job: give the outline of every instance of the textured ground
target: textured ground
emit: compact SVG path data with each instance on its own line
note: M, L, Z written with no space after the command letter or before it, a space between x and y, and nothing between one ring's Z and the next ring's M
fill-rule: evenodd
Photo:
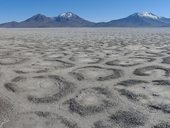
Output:
M0 128L170 128L170 28L164 28L160 29L156 28L140 28L136 29L120 28L108 28L104 29L98 28L93 29L85 28L62 28L58 29L0 29Z

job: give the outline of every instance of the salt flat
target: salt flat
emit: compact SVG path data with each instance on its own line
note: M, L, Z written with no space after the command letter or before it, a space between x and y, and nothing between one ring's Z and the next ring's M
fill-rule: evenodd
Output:
M68 28L40 29L0 29L0 128L170 128L170 28Z

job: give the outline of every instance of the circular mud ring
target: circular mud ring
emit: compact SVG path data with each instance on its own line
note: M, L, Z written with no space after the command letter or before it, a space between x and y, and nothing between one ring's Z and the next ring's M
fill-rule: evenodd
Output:
M73 76L73 77L80 81L83 80L92 80L103 81L112 79L116 79L121 77L123 73L122 70L109 68L105 68L97 66L86 66L88 67L84 67L76 69L69 73Z
M105 88L98 87L94 87L92 88L88 88L80 90L80 92L73 98L65 102L70 106L68 106L70 111L70 112L74 112L77 113L82 116L85 116L101 112L110 107L117 106L118 102L118 97L113 95L110 91Z
M126 59L128 60L117 60L119 59L115 60L106 62L107 65L116 66L120 66L125 67L134 66L142 64L146 62L151 62L155 59L149 58L135 57L131 57L131 58Z
M170 74L170 69L165 68L161 66L146 66L148 67L137 68L134 72L135 75L142 76L150 76L151 74L156 72L157 70L159 75L160 74L162 73L163 70L165 76L169 76ZM159 72L160 70L161 72L161 73Z
M0 59L0 65L12 65L19 64L23 63L29 59L23 58L2 58L4 59Z
M35 112L30 112L20 113L13 117L7 122L3 124L3 128L57 128L55 127L62 128L79 128L77 124L77 123L73 122L75 121L69 120L67 119L54 113L46 112L37 111Z
M69 82L68 82L63 78L59 76L55 75L51 75L49 76L43 76L33 77L29 79L27 79L23 77L17 77L12 80L11 83L7 83L4 85L7 90L16 93L23 93L27 95L28 95L28 100L34 103L51 103L59 100L63 97L74 91L75 87L73 83Z

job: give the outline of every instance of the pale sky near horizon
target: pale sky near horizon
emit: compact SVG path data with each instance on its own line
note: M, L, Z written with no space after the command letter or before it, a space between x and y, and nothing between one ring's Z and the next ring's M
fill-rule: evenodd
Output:
M138 12L145 12L143 11L151 12L157 15L166 17L170 18L170 0L117 0L0 0L0 23L11 21L21 21L26 19L34 15L39 13L43 14L47 16L56 16L61 13L64 12L72 12L76 14L85 19L96 22L107 21L109 21L115 19L123 18L133 13Z

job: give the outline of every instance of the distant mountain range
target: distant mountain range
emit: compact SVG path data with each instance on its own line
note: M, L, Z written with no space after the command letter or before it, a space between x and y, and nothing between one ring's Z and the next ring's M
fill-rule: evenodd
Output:
M0 25L1 28L37 28L56 27L170 27L170 18L167 18L155 15L155 14L148 12L135 13L124 18L110 21L108 22L102 22L96 23L86 20L71 12L65 12L67 13L63 13L55 17L48 17L44 15L40 14L35 15L30 18L26 19L25 21L19 22L14 21L1 24Z

